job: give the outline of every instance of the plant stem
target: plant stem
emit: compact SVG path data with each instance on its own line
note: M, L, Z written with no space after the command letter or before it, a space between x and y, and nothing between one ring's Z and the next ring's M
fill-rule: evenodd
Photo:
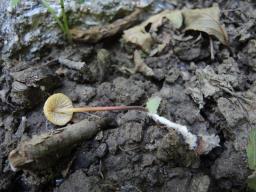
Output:
M73 42L72 41L72 39L69 29L67 16L65 11L64 0L60 0L61 9L62 13L63 24L65 32L66 37L69 43Z
M64 26L56 14L56 12L54 10L49 4L46 0L42 0L42 3L47 9L51 14L59 26L63 33L65 33L65 29Z
M123 110L132 110L147 111L144 107L138 106L108 106L104 107L87 107L71 108L58 109L54 112L66 113L67 112L89 112L106 111Z

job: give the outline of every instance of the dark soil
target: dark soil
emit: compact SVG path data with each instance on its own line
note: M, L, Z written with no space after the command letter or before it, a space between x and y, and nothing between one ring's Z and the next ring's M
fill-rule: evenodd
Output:
M251 2L235 0L219 1L221 12L221 22L224 23L229 37L229 47L222 45L217 39L213 39L214 59L210 57L209 35L202 34L201 39L197 41L199 33L191 33L192 38L181 42L172 38L171 26L167 23L162 26L157 35L159 39L170 39L166 48L160 53L154 56L145 56L145 62L155 73L155 77L146 77L140 73L130 74L120 69L124 66L130 68L134 66L132 58L133 48L120 42L120 36L93 45L77 44L49 48L40 51L41 57L28 61L2 60L0 82L0 191L33 191L78 192L91 191L153 192L158 191L167 192L193 192L246 191L247 186L246 179L251 172L248 168L246 153L248 133L256 124L256 5ZM198 156L185 145L182 137L173 131L169 131L163 126L157 124L147 117L144 112L133 111L123 112L99 112L91 114L75 114L71 124L78 122L86 118L92 120L105 117L112 117L117 122L116 127L99 132L96 137L82 143L75 148L69 156L59 159L56 167L37 173L25 171L12 172L7 159L9 152L15 148L19 142L36 134L48 131L52 131L57 128L46 120L42 112L44 100L50 95L57 92L61 92L69 96L76 106L139 105L143 106L152 95L157 95L162 97L159 114L175 122L185 125L195 134L212 133L218 134L221 140L220 146L214 149L207 155ZM181 1L177 4L177 8L202 8L211 6L216 1L208 0L206 1ZM59 64L58 59L64 56L71 61L83 61L87 64L79 69Z

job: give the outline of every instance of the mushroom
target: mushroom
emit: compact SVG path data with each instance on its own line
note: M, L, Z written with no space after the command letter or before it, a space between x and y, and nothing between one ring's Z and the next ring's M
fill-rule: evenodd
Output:
M94 107L80 107L74 108L72 104L72 101L65 95L61 93L58 93L51 95L46 101L44 105L44 113L47 119L51 122L56 125L60 125L61 126L67 124L72 118L74 112L90 112L103 111L124 110L134 110L147 111L144 107L138 106L114 106Z

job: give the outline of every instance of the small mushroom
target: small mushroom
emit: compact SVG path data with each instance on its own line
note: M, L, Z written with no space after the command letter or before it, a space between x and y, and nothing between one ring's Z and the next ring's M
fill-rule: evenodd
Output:
M114 106L94 107L82 107L74 108L72 104L72 101L65 95L61 93L57 93L50 96L46 101L44 105L44 113L47 119L51 122L56 125L60 125L61 126L67 124L72 118L74 112L90 112L103 111L124 110L136 110L145 111L147 110L143 107L139 106Z

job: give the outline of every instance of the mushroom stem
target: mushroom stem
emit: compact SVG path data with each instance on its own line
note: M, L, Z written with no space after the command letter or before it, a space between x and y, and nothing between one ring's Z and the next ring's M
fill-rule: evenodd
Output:
M89 112L106 111L123 110L132 110L147 111L147 109L143 107L139 106L107 106L103 107L84 107L72 108L68 108L56 109L55 112L63 113L72 112Z

